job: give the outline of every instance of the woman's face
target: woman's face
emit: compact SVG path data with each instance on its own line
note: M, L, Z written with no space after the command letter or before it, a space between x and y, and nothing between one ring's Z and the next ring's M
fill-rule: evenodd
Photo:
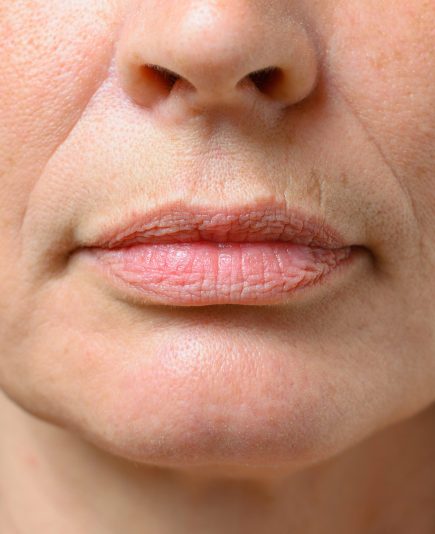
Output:
M67 428L93 442L96 446L135 461L164 465L285 466L290 470L333 455L374 432L421 410L435 400L435 3L431 0L0 0L0 380L5 392L28 412ZM119 265L117 253L89 247L121 225L163 214L158 231L173 213L188 213L195 220L245 212L302 214L339 234L341 246L351 247L351 260L332 269L318 284L280 293L281 297L266 301L263 282L245 300L211 296L198 286L189 294L183 281L176 299L173 284L163 277L145 291L117 283L103 265ZM217 259L234 262L234 243L204 245L214 248ZM246 76L268 66L280 69L262 80ZM180 76L166 79L161 71L145 67L157 65ZM131 259L133 277L148 276Z

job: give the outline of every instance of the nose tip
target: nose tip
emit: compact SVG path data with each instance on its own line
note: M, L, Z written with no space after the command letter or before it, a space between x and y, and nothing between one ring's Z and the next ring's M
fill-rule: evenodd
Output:
M315 48L303 26L285 15L272 11L268 0L261 8L259 3L247 0L209 1L193 2L189 0L161 0L157 2L143 1L134 17L127 21L119 40L117 54L117 68L124 91L138 104L147 107L152 107L163 100L169 99L176 89L182 87L196 103L207 104L220 103L228 100L255 92L256 97L286 106L299 102L310 94L315 84L318 69Z

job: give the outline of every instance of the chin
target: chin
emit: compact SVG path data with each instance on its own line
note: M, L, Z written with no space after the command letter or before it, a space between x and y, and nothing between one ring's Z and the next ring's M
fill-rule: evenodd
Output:
M388 380L379 363L389 361L372 353L370 366L357 344L349 344L344 336L324 336L322 344L314 335L317 331L309 324L291 330L273 317L272 324L266 324L268 311L261 316L257 310L253 329L251 317L227 319L228 309L219 317L217 311L199 312L202 317L165 312L160 315L156 309L130 308L127 316L124 304L110 300L110 305L82 290L55 293L54 298L46 300L45 316L56 317L56 321L28 325L31 335L13 347L15 367L10 367L9 384L4 376L5 391L29 412L69 431L100 449L123 459L145 465L220 472L224 474L265 472L278 473L292 472L332 457L397 419L398 402L404 395L399 381Z
M352 406L362 403L345 384L339 371L309 354L283 348L270 342L262 344L241 334L217 335L215 327L198 328L151 335L143 347L133 341L127 353L113 339L105 346L101 339L92 344L90 336L75 345L69 342L69 355L62 372L33 404L41 408L38 415L84 439L103 451L139 464L197 471L225 476L281 475L299 470L333 456L366 436L380 422L356 417Z

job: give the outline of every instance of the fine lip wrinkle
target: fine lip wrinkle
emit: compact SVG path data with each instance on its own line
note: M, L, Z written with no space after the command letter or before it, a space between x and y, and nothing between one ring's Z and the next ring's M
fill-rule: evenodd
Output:
M252 204L233 208L215 208L208 206L196 206L181 202L163 205L147 212L132 211L118 221L102 224L102 230L98 232L96 238L85 244L86 248L121 248L140 243L184 243L207 241L218 243L245 242L292 242L296 244L333 249L349 246L339 232L326 223L323 217L306 215L300 209L292 209L283 204L271 203L259 205Z

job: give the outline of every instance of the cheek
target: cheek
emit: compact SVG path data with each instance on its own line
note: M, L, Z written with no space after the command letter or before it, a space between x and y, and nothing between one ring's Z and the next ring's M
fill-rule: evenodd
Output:
M47 161L60 144L64 141L82 114L92 96L106 75L112 55L112 42L116 29L116 14L106 0L88 0L48 2L44 0L34 0L29 8L29 2L22 0L0 1L0 58L2 81L0 85L0 221L3 230L15 232L23 216L30 192L37 186L38 177Z
M360 124L364 134L380 154L386 165L386 176L390 175L408 196L411 207L420 225L420 231L430 233L435 221L434 205L435 201L433 171L435 164L435 153L433 149L435 142L435 62L434 47L435 3L424 0L402 3L389 0L380 3L374 0L362 2L339 3L334 13L333 32L329 41L328 62L329 81L348 110Z

